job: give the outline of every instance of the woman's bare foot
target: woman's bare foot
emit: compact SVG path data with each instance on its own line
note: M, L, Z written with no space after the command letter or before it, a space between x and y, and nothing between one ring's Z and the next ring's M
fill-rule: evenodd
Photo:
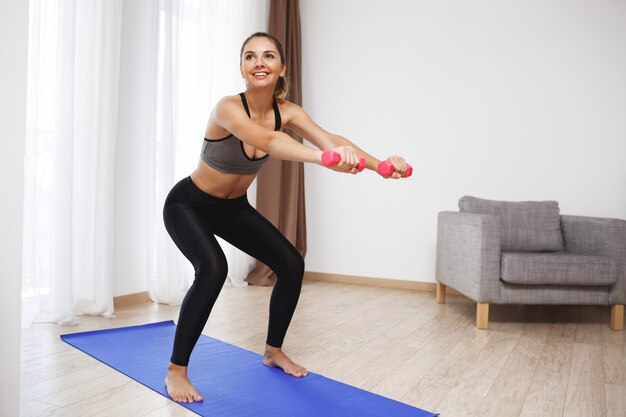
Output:
M168 393L173 400L177 402L190 403L203 401L203 398L189 380L187 376L187 367L177 365L170 363L168 367L168 374L165 380Z
M277 367L283 370L287 374L297 377L302 377L307 375L308 371L303 367L297 364L287 357L281 349L266 345L263 361L264 365L273 367Z

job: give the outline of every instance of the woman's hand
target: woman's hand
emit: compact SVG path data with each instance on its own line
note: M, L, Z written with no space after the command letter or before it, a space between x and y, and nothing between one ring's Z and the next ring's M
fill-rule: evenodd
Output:
M391 175L383 177L385 178L400 179L406 174L407 170L407 164L405 159L402 156L394 155L386 159L393 165L395 169Z
M341 146L331 149L331 150L339 154L341 158L338 164L329 168L335 171L354 174L359 173L358 169L360 161L359 156L356 152L354 148L350 146Z

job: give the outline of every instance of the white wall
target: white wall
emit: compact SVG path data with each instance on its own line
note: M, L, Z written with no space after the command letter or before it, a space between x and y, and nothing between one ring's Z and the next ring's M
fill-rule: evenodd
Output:
M431 1L397 0L384 3L353 0L301 0L303 52L304 107L321 126L347 137L381 159L395 153L406 156L415 170L412 178L399 181L384 180L369 172L356 177L342 176L315 166L306 168L308 245L307 270L313 271L428 282L434 280L437 212L457 209L457 199L466 194L487 198L511 200L558 200L562 213L626 218L626 2L608 0L489 1Z
M0 154L0 190L2 190L2 214L0 218L0 293L2 297L0 304L0 331L2 335L0 346L0 415L10 417L19 416L20 392L20 340L22 245L24 158L28 26L28 2L8 2L0 2L0 49L3 63L0 67L0 124L2 130L2 150Z

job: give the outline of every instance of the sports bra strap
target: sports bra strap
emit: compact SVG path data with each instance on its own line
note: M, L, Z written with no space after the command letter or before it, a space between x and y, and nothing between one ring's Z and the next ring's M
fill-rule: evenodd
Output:
M242 102L243 105L246 112L249 117L250 118L251 118L251 114L249 110L248 104L244 93L243 92L239 94L241 98Z
M281 127L281 117L277 102L275 98L273 100L273 104L275 119L275 131L279 131Z

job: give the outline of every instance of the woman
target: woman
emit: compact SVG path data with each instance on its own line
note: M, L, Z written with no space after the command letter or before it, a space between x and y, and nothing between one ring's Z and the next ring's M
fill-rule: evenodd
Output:
M192 350L200 335L227 276L227 262L215 236L220 237L267 265L276 273L277 279L270 300L268 333L263 361L264 365L282 368L285 373L298 377L307 376L307 370L286 356L281 347L299 297L304 269L303 259L290 242L247 202L246 191L269 155L278 159L321 164L322 150L332 149L341 155L341 161L330 169L346 173L357 173L360 155L367 160L367 168L375 170L380 161L369 155L341 136L330 134L320 127L298 106L285 100L288 86L283 48L277 38L264 33L255 33L244 42L240 55L240 69L247 86L245 93L221 99L213 110L207 125L200 161L194 172L174 186L167 197L164 208L164 220L168 232L178 247L194 266L195 278L182 303L171 358L165 383L173 401L186 402L202 401L202 397L187 377L187 367ZM407 171L404 158L394 156L389 159L397 169L388 178L399 178ZM288 127L320 149L315 150L297 142L280 130Z

